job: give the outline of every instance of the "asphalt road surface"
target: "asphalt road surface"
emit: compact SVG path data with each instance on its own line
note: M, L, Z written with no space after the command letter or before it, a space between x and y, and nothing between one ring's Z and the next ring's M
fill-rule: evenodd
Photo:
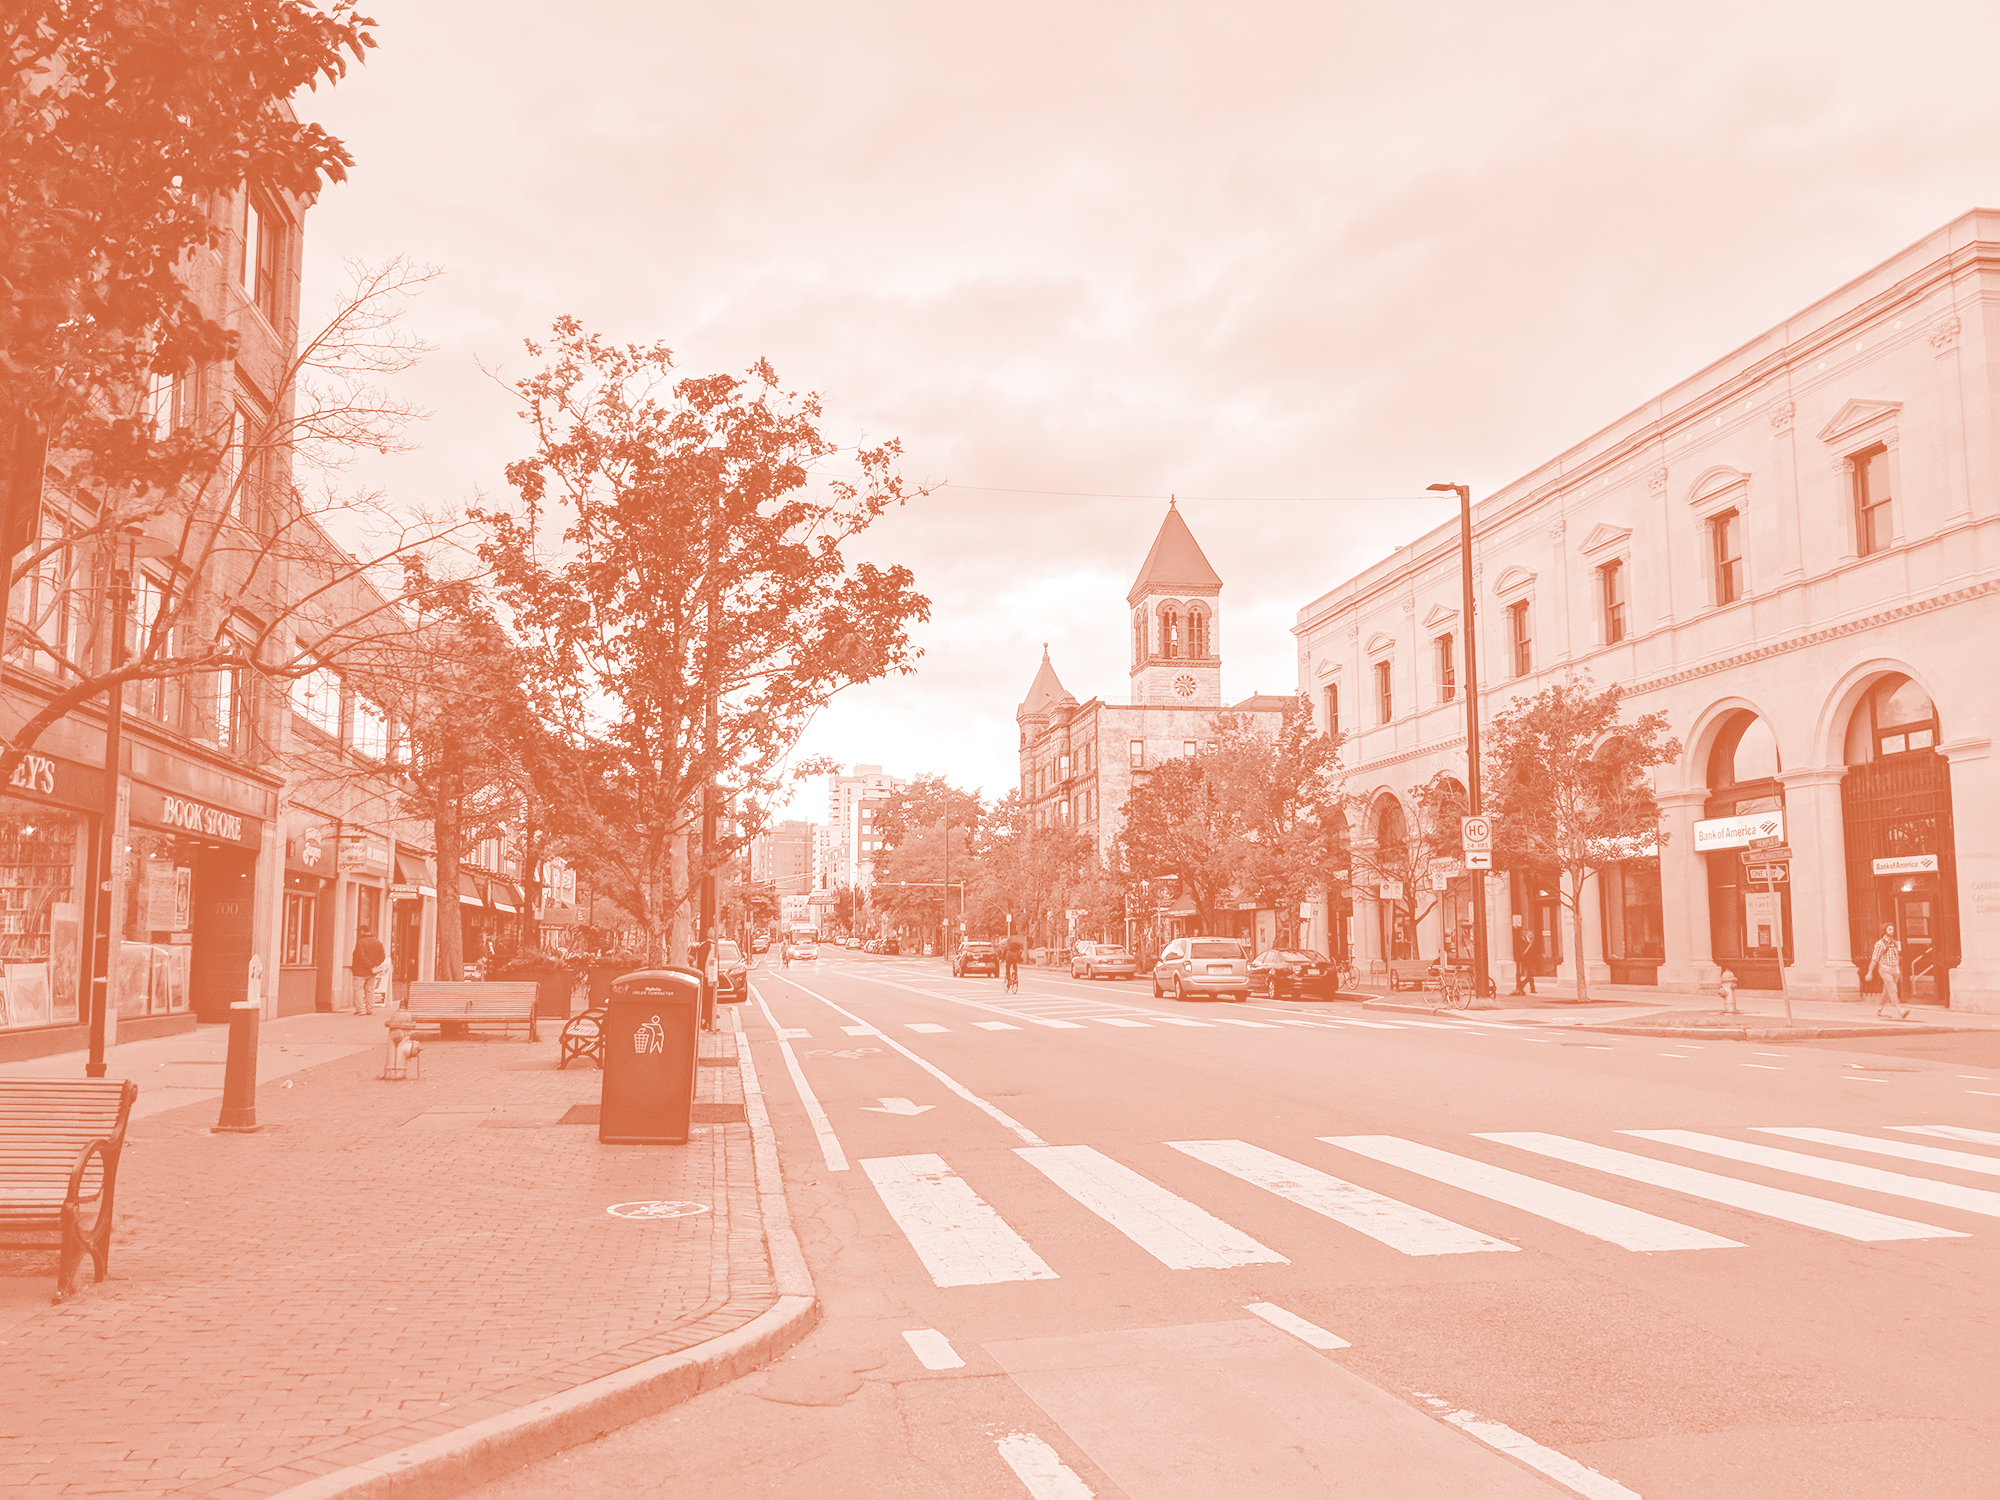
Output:
M774 1122L796 1224L826 1312L821 1326L771 1369L482 1490L492 1500L565 1495L900 1497L1438 1497L1989 1497L2000 1491L1995 1318L2000 1236L2000 1061L1987 1038L1908 1037L1891 1046L1664 1041L1308 1003L1156 1002L1145 983L1090 983L1030 970L1015 997L987 978L954 980L941 962L828 951L818 964L756 970L753 1003L737 1009Z

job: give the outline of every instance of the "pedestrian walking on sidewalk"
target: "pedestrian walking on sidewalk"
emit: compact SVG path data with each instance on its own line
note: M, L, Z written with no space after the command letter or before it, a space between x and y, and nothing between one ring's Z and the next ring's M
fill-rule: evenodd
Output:
M376 998L375 989L386 958L386 949L370 928L363 927L357 939L351 959L351 966L355 981L355 1007L358 1014L373 1014Z
M1514 994L1538 994L1534 966L1539 945L1539 934L1532 929L1522 927L1517 934L1517 978Z
M1902 1004L1900 948L1894 924L1884 926L1883 934L1874 947L1867 978L1881 977L1882 990L1877 1016L1883 1019L1907 1019L1911 1011Z

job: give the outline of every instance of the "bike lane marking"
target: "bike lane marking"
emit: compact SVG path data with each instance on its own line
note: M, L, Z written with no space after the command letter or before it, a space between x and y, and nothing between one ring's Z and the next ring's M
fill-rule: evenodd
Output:
M780 1027L761 994L754 986L749 990L776 1036L781 1053L822 1152L828 1171L843 1172L849 1169L849 1163L824 1111L806 1080L789 1038L789 1029Z

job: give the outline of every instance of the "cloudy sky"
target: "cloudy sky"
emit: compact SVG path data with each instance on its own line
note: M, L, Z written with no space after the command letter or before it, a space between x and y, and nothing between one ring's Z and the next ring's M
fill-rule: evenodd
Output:
M407 255L447 273L410 313L435 350L405 389L433 412L416 449L361 476L416 504L505 492L502 467L527 449L514 402L480 368L525 373L521 342L567 312L617 340L666 341L687 373L737 369L768 355L787 385L824 393L830 433L844 443L900 436L910 480L946 486L875 528L865 553L909 564L935 606L918 675L845 694L814 723L803 750L1003 791L1015 775L1013 711L1046 642L1073 693L1124 699L1124 597L1172 491L1224 580L1225 693L1286 690L1295 679L1289 624L1301 604L1445 516L1424 485L1453 479L1487 492L1970 207L1998 202L2000 7L1985 3L1433 4L759 4L373 0L381 49L345 82L298 101L354 150L353 180L327 193L308 221L308 304L333 292L344 260Z

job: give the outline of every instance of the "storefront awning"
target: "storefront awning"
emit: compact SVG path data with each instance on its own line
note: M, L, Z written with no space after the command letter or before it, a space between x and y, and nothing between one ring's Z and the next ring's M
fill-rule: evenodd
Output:
M488 878L488 892L489 904L497 911L512 914L518 914L523 904L523 897L515 883L503 876L493 875Z
M472 907L483 908L487 905L485 894L472 872L461 869L459 876L460 895L459 899L461 907Z
M395 855L395 884L399 887L411 888L423 895L434 895L436 891L436 878L431 861L399 849Z

